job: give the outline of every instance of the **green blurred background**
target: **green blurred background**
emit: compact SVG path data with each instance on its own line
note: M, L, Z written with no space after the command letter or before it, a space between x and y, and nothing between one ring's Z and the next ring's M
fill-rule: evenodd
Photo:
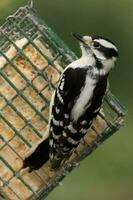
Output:
M78 45L72 37L70 32L75 32L86 35L89 34L93 34L105 36L113 40L118 45L120 57L116 68L111 72L110 80L111 90L128 110L128 115L126 118L125 126L99 148L90 156L81 163L80 167L73 172L63 181L61 186L57 187L47 198L49 200L74 200L72 199L81 200L133 200L133 149L132 145L133 137L133 104L132 106L133 98L133 89L132 91L133 83L133 38L133 1L131 0L74 0L34 0L36 8L39 14L45 21L48 25L52 27L57 34L79 55ZM0 23L2 23L7 16L11 14L20 6L25 5L26 0L0 0Z

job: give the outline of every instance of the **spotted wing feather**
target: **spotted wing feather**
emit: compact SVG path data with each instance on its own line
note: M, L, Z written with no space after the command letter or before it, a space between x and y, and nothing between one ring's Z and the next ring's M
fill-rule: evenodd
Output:
M77 68L76 69L68 68L63 74L61 78L57 89L55 93L54 101L52 109L52 116L50 124L50 159L52 164L52 168L58 168L63 160L69 156L78 145L81 140L87 132L88 129L91 125L94 118L96 117L101 105L102 101L102 99L106 90L106 87L107 77L100 80L96 87L95 87L93 96L91 100L92 104L88 100L88 105L90 105L87 109L85 113L79 118L77 122L74 122L71 118L71 112L74 105L75 101L79 96L83 87L84 87L85 83L86 75L88 68L83 69Z

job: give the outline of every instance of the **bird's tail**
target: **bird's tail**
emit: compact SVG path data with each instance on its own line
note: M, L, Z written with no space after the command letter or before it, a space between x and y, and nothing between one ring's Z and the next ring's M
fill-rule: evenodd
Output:
M30 154L27 158L26 157L23 164L23 168L29 167L29 172L33 171L31 170L36 170L38 169L44 164L48 161L49 157L49 138L48 138L44 140L36 147L36 149L32 152L31 156Z

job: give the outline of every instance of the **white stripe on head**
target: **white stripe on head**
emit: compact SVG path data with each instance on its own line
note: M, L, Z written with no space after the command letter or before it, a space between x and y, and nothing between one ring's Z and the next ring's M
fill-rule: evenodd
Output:
M98 59L101 60L106 60L106 58L103 53L96 49L93 50L93 51Z
M103 39L95 39L93 40L97 42L106 48L112 48L116 50L117 52L118 50L115 45L108 41Z

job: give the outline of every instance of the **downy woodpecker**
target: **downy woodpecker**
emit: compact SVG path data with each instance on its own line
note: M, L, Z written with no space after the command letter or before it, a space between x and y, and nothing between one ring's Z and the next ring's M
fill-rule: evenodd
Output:
M101 107L102 101L106 91L107 85L108 76L116 61L118 56L118 52L117 48L114 43L107 39L102 37L94 36L81 36L77 34L73 34L75 38L79 41L82 52L81 58L73 62L66 67L61 76L59 82L58 86L52 97L51 103L50 116L48 130L48 138L42 140L34 150L24 161L23 167L30 167L30 171L38 169L49 159L50 159L52 169L58 169L65 160L70 157L70 156L81 141L85 135L92 124L93 121L97 116Z

